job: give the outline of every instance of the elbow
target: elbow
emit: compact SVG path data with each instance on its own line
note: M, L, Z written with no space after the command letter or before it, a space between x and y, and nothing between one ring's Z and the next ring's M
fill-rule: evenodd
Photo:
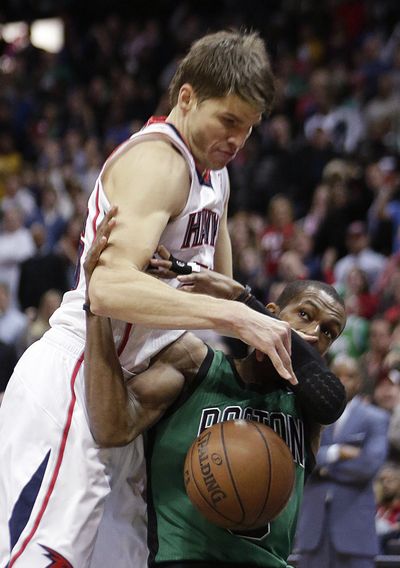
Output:
M91 281L89 287L90 309L92 313L98 316L110 316L110 295L107 291L107 287L104 283L94 282Z
M92 422L91 427L91 432L95 442L99 447L104 448L121 447L127 445L135 439L139 435L139 431L133 428L129 428L127 424L115 423L109 423L106 426L104 422L99 426Z
M121 447L127 445L137 437L137 435L132 433L110 432L98 432L94 429L92 429L92 435L97 445L101 448L106 448Z

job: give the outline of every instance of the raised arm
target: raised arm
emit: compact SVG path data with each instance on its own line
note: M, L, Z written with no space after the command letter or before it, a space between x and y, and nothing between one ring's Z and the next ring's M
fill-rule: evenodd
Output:
M246 343L267 354L280 375L284 378L296 382L290 360L291 342L289 326L285 323L254 312L244 305L197 294L187 295L142 272L157 248L161 234L169 220L179 213L185 204L189 185L188 173L183 158L167 143L159 141L139 144L111 164L103 180L109 201L118 206L118 222L110 238L110 246L104 251L101 261L94 271L89 288L92 311L97 314L160 329L213 329L222 334L239 338Z

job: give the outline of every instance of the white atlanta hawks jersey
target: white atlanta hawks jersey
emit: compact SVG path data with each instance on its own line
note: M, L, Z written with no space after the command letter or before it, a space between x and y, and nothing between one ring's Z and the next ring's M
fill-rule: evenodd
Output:
M81 337L85 338L85 317L82 307L85 295L85 283L83 264L87 251L94 239L97 228L110 206L102 184L102 174L109 163L134 145L148 140L166 138L179 150L187 162L190 172L191 184L186 205L180 214L169 222L161 236L160 241L174 256L186 261L194 261L205 267L213 268L214 253L220 221L229 196L229 182L226 168L218 171L211 171L204 178L198 171L189 149L176 128L162 119L151 119L148 123L115 151L106 162L88 202L88 214L84 232L81 237L80 258L77 268L77 284L75 289L65 294L61 306L53 315L50 320L51 327L66 328ZM128 376L131 372L138 372L146 367L150 358L181 335L183 330L165 330L150 329L113 319L112 324L115 343L122 367ZM174 279L168 282L171 286L178 286L178 281Z

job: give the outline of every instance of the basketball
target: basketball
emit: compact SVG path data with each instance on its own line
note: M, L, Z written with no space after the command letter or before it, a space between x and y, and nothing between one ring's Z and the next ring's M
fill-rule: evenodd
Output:
M234 530L253 530L264 526L278 515L286 505L291 495L295 478L295 468L291 452L280 436L269 427L257 422L242 420L234 420L215 424L205 430L195 439L186 456L184 470L184 480L187 493L192 503L204 516L207 520L223 528Z

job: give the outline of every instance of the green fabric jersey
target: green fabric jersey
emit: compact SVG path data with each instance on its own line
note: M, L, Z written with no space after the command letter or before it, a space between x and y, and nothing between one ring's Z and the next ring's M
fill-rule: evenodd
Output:
M306 453L304 438L304 425L293 393L284 387L267 392L260 386L243 384L230 359L221 352L210 350L200 369L195 381L174 407L150 432L147 441L147 457L149 488L148 496L150 564L168 561L209 561L231 563L243 563L247 565L274 568L288 567L287 559L291 551L299 508L303 491ZM289 503L277 518L264 528L242 535L217 527L206 520L192 505L185 491L183 471L186 453L194 440L202 430L218 422L232 419L257 420L270 426L286 441L292 452L296 467L295 487Z

